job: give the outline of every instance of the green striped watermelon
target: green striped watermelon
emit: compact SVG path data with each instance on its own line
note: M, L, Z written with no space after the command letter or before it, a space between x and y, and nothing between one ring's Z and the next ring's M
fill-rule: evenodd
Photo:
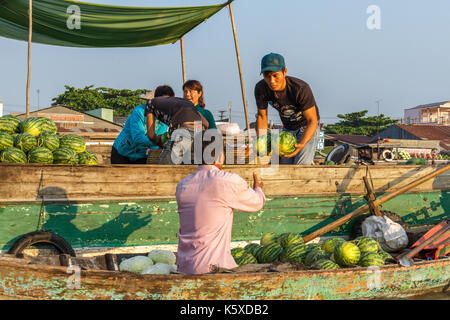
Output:
M317 243L308 243L310 244L306 244L306 248L307 252L308 253L313 250L315 250L322 249L320 245Z
M87 151L85 151L83 152L78 154L79 160L79 164L88 165L98 165L98 160L95 154L92 153Z
M330 255L330 254L321 249L313 249L307 253L304 259L304 264L309 267L313 266L314 263L322 259L329 259Z
M19 133L14 139L14 147L15 147L21 150L26 153L31 150L37 146L37 140L35 137L28 133Z
M73 134L68 134L63 136L60 140L60 148L69 148L75 151L77 154L85 151L86 149L86 143L84 139L80 136Z
M13 163L26 163L27 161L27 157L25 153L21 150L17 148L13 147L10 147L5 149L0 152L0 162Z
M245 252L237 258L235 258L235 262L239 265L252 264L257 264L258 262L257 260L251 253L243 251Z
M297 243L302 244L304 243L303 239L300 233L290 232L286 233L284 233L279 236L279 238L278 238L280 243L283 248L286 248L293 244Z
M46 131L51 132L56 134L58 131L56 123L51 120L51 119L44 117L39 117L40 120L42 124L42 131Z
M385 262L388 260L393 260L394 258L387 252L382 250L378 252L378 254L383 260Z
M14 145L14 141L12 135L8 133L4 132L0 132L0 151L8 148L13 146Z
M330 260L325 259L321 259L317 261L313 264L313 266L314 268L327 270L333 270L340 269L339 265L334 262Z
M362 253L369 252L373 252L377 253L379 250L380 246L377 240L373 239L369 237L368 237L363 236L359 237L354 240L354 244L356 244Z
M359 265L362 267L376 266L380 266L384 265L385 260L377 253L373 252L367 252L362 254L360 259L359 261Z
M58 135L52 132L48 131L43 131L38 135L37 140L37 144L39 147L43 147L47 148L52 152L59 148L60 142Z
M261 263L272 263L277 260L282 253L283 251L283 247L282 249L281 245L276 242L272 242L272 243L265 245L261 249L258 253L257 260Z
M274 242L278 242L279 235L278 234L274 232L270 232L262 236L261 240L260 241L260 245L264 246Z
M73 165L78 164L78 157L77 153L73 150L69 148L59 148L53 152L53 163L58 164L69 164Z
M21 133L28 133L36 137L42 132L43 123L39 117L31 117L22 121L19 126L19 129Z
M18 132L19 125L21 121L18 118L11 115L6 115L2 117L0 117L0 131L2 132L6 132L12 134Z
M337 238L337 237L335 238L331 238L326 240L322 245L322 249L327 252L331 254L334 252L334 249L337 245L342 243L346 241L345 240L341 238Z
M31 163L53 164L53 155L52 151L47 148L43 147L39 147L32 149L28 154L28 162Z
M346 266L357 265L359 261L361 253L357 245L354 244L350 242L345 242L341 244L340 244L335 247L334 254L334 258L336 262L337 263L342 267Z
M244 250L250 253L255 256L256 256L256 253L261 246L255 243L251 243L247 245L244 248Z
M307 253L307 248L305 244L300 243L296 243L291 245L284 249L282 255L281 253L280 260L283 262L297 263L301 263L306 255Z
M235 248L231 249L231 254L235 260L240 257L245 253L245 250L242 248Z

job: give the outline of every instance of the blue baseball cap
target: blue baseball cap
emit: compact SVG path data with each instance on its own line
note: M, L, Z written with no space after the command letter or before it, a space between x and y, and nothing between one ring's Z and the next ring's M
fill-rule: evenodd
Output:
M276 72L280 71L284 68L286 67L284 57L279 54L275 53L271 53L264 56L261 61L261 74L266 71L272 71Z

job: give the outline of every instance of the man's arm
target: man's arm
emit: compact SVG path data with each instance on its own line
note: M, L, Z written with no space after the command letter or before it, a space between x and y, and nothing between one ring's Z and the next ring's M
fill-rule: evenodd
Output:
M150 140L146 134L146 120L144 114L141 110L137 110L135 109L130 116L132 121L130 131L130 137L131 141L130 142L134 145L140 145L148 147L152 146L154 144Z
M147 135L150 141L151 141L157 145L161 145L161 141L160 136L157 136L155 130L155 124L156 122L153 113L151 113L151 112L147 114Z
M315 131L317 130L318 122L316 110L316 106L313 106L303 112L303 115L307 122L307 126L305 131L300 140L295 145L295 151L291 154L284 156L284 158L288 158L295 157L306 145L311 139L314 135Z
M267 109L258 109L258 111L256 123L256 132L258 137L262 135L263 135L267 134L268 124Z
M253 189L248 186L246 181L239 177L238 177L237 181L235 180L230 191L229 198L229 205L234 209L246 212L254 212L258 211L262 209L265 203L266 199L264 194L262 190L263 183L258 181L254 173L254 187Z

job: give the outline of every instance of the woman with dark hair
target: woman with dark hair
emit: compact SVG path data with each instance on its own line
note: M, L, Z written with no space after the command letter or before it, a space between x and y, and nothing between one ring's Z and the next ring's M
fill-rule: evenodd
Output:
M196 80L189 80L184 83L183 88L183 94L184 98L192 102L196 108L209 123L209 129L217 129L215 121L212 113L208 110L206 108L203 97L203 88L200 82Z

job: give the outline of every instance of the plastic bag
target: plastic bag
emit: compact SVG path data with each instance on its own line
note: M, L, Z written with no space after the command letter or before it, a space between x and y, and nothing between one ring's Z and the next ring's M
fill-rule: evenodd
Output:
M366 218L362 224L362 229L363 235L377 240L384 251L391 252L395 252L404 249L408 244L408 237L406 232L400 224L394 222L385 216L383 217L371 216Z

